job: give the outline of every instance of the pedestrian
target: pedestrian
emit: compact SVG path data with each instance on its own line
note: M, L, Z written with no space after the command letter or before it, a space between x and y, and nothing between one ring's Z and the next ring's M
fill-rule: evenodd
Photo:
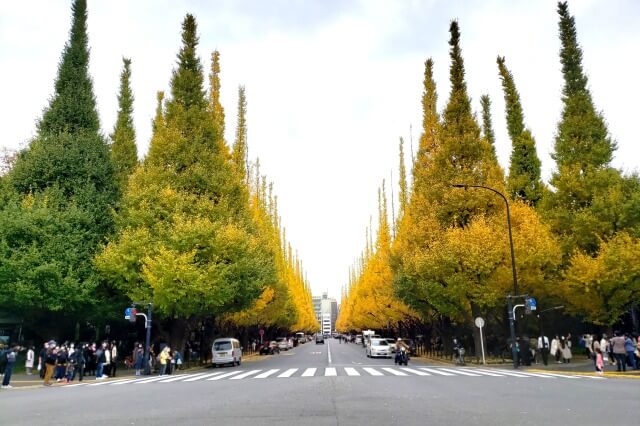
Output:
M162 350L159 356L160 360L160 374L161 376L166 374L167 368L170 361L169 346L165 346Z
M620 371L626 372L626 359L627 354L625 348L625 338L621 335L619 331L614 331L614 337L610 339L610 344L617 366L617 372L622 372Z
M88 347L86 343L83 345L78 345L78 347L74 353L75 364L75 368L72 375L71 380L72 382L75 378L76 374L78 375L80 383L83 381L86 363L86 355Z
M96 380L100 380L105 378L105 375L103 375L104 365L106 358L105 354L106 344L102 343L96 350L95 354L96 360L96 365L95 376Z
M57 350L55 341L49 341L48 346L44 361L45 372L44 379L44 386L51 386L50 382L53 375L56 364Z
M549 343L548 337L543 335L538 338L538 342L537 346L541 356L544 366L548 365Z
M635 370L639 368L636 363L635 355L636 345L630 335L627 332L625 335L625 350L627 354L627 361L630 367Z
M110 377L112 373L111 372L111 346L109 342L105 342L104 345L103 351L105 358L105 360L103 368L103 376L108 377Z
M41 379L44 379L46 369L45 366L45 362L47 355L48 349L49 347L48 342L45 342L39 353L38 362L38 367L39 375Z
M560 358L561 354L560 349L560 340L557 334L553 339L552 338L550 350L551 354L555 359L557 363L561 363Z
M144 364L144 351L142 345L143 344L138 344L136 349L134 352L134 361L135 375L140 377L141 373L142 368L143 370Z
M180 352L176 350L174 353L175 369L176 370L180 369L183 362L182 356Z
M2 343L0 343L0 376L4 375L7 363L6 353L8 353L8 348Z
M603 354L600 348L598 347L595 352L595 368L597 373L601 375L604 373L604 361Z
M2 388L7 389L12 388L10 382L13 370L17 357L17 352L21 349L17 346L13 346L6 350L4 355L5 361L5 366L4 375L2 383Z
M56 359L56 369L55 376L56 382L60 382L66 376L66 372L68 357L67 351L65 345L59 347L57 352Z
M116 340L112 342L111 351L111 372L110 376L112 377L116 377L116 373L118 357L118 352Z
M30 346L26 354L25 368L28 376L33 375L32 371L34 366L35 356L34 347Z
M571 345L570 341L566 339L563 335L561 338L560 349L562 357L562 362L565 363L570 363L572 358Z

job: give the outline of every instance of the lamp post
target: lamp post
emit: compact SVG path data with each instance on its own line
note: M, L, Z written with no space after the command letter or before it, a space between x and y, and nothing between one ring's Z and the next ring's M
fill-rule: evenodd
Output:
M513 288L514 296L507 295L508 314L512 346L512 356L514 369L517 369L518 365L515 330L515 320L513 310L513 306L512 297L518 296L517 276L514 249L512 235L509 204L507 198L499 191L489 187L480 185L456 184L451 184L452 187L459 188L479 188L488 190L500 196L504 200L506 207L508 233L510 246L511 261L513 282Z

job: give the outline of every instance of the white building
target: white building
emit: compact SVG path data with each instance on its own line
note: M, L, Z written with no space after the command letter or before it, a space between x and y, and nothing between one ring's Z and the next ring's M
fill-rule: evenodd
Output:
M313 296L313 300L315 313L323 334L330 334L335 332L335 324L338 313L338 308L336 298L329 298L327 293L325 292L320 296Z

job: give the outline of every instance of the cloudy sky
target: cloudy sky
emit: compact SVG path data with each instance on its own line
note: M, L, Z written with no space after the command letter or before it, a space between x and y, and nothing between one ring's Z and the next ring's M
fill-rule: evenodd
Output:
M528 1L358 0L123 1L89 1L89 27L91 70L104 133L110 132L115 120L121 56L131 57L139 156L143 158L148 148L156 90L166 90L180 43L180 23L187 12L195 15L199 25L200 55L207 70L212 50L221 51L222 102L227 114L227 141L233 141L238 84L247 89L250 156L260 158L262 169L274 183L288 237L299 251L315 294L326 290L337 298L347 278L348 268L362 248L369 216L377 211L377 187L393 173L396 186L398 137L416 141L420 135L422 82L425 59L433 56L441 109L448 98L448 27L451 19L459 19L469 91L476 111L482 93L491 95L499 161L507 169L510 147L506 133L502 95L495 57L504 54L521 95L526 122L535 136L547 181L554 167L550 154L560 109L561 78L558 51L556 2L552 0ZM15 149L24 146L35 132L35 123L52 92L57 64L70 27L70 1L3 2L0 8L0 87L1 147ZM569 9L576 16L579 40L584 50L584 63L598 110L602 110L619 148L614 164L629 172L639 170L640 152L637 128L640 87L637 83L640 39L640 2L629 0L571 0Z

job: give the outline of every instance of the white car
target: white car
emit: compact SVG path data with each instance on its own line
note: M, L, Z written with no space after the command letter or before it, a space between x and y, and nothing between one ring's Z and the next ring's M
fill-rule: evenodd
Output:
M389 344L386 339L376 338L372 338L366 348L367 357L391 357L391 352Z
M363 339L362 335L356 335L355 339L355 343L357 344L361 344L363 343Z
M396 339L390 338L383 338L388 341L390 351L391 353L395 353L397 348L396 347Z
M288 339L284 337L281 337L276 339L277 345L278 343L278 348L281 350L287 351L289 348Z
M212 362L215 367L226 364L237 365L241 365L242 355L242 348L239 341L233 338L219 338L214 341L212 345Z

